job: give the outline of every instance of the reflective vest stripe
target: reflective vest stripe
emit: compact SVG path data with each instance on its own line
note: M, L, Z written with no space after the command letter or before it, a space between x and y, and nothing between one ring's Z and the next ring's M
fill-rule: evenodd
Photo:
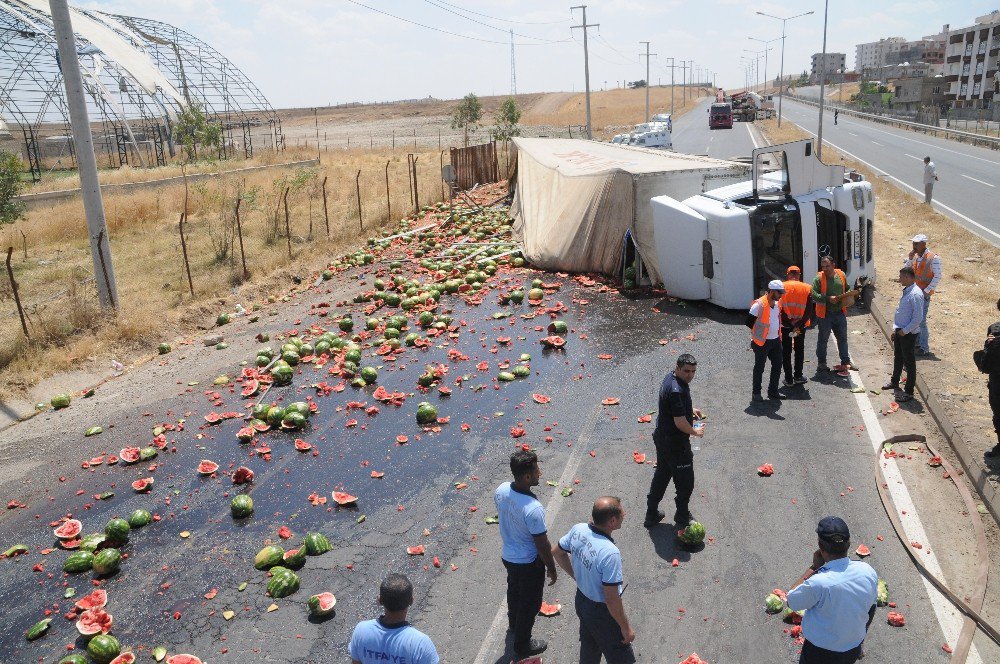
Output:
M936 255L929 250L926 250L922 256L915 256L911 263L913 269L915 274L915 280L918 286L923 290L927 288L935 275L932 270L932 262Z
M761 310L751 331L752 342L760 346L764 346L770 327L770 322L771 306L766 295L759 298L756 302L760 305Z
M790 319L799 319L804 316L807 308L808 300L811 296L811 287L803 282L791 280L784 282L785 292L780 301L782 309Z
M819 272L821 289L821 293L824 299L824 303L817 303L815 307L817 317L821 318L825 318L826 314L826 302L827 282L825 272ZM835 273L840 279L842 283L844 292L847 291L846 275L840 270L836 268ZM846 314L846 307L842 307L841 311Z

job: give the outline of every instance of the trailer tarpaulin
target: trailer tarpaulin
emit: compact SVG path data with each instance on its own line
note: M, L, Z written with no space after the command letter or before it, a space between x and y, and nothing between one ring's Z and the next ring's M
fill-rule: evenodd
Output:
M672 152L575 139L515 138L518 163L514 200L511 211L515 239L521 243L526 257L533 264L546 269L579 272L598 272L614 276L621 267L622 247L626 232L630 230L643 264L653 283L661 282L654 238L650 198L666 195L682 200L710 189L749 179L749 168L746 164Z

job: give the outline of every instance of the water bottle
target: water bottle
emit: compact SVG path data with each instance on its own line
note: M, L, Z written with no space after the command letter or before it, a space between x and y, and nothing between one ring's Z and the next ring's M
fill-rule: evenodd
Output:
M700 450L700 442L699 444L700 438L695 437L695 442L692 446L692 451L694 452ZM693 424L693 428L696 430L700 430L704 427L704 423L699 421Z

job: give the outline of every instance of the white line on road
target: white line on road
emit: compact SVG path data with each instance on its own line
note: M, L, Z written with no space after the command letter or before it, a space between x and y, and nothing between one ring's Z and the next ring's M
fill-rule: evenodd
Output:
M922 158L906 153L903 154L906 156L915 159L919 161L923 161Z
M852 132L847 132L852 136L858 137L857 136L859 135Z
M995 185L983 181L964 174L959 174L963 177L981 184L988 186L995 189Z
M871 143L877 146L882 147L883 147L883 144L877 142L872 140Z
M924 193L896 177L838 146L825 139L824 142L846 155L867 166L877 172L885 175L902 186L916 193L919 197L923 197ZM937 201L933 201L935 205L966 221L968 223L999 240L1000 240L1000 234L986 227L954 209ZM793 123L808 134L815 137L816 134L806 129L797 123ZM993 242L995 241L989 238L983 238Z
M484 664L488 661L495 661L500 639L504 632L503 624L507 613L506 596L500 598L497 612L477 654L473 664ZM570 486L580 464L583 450L587 447L583 444L584 439L592 433L601 409L596 407L591 412L583 426L562 474L559 479L559 486ZM566 499L559 494L560 489L556 488L545 507L546 520L550 528L555 522L561 506L566 503Z
M760 147L751 129L752 123L744 123L748 131L749 136L754 147L756 149Z

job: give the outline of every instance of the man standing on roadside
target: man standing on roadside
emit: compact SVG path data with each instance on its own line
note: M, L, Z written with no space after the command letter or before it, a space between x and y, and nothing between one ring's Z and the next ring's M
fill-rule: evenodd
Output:
M502 541L502 561L507 573L507 594L509 629L513 634L515 653L521 658L539 654L548 647L544 640L530 638L536 617L542 603L546 572L551 586L556 582L557 574L545 523L544 509L530 489L540 483L541 472L535 452L519 450L510 456L510 467L514 480L500 485L495 492L494 499L498 512L500 533Z
M994 460L1000 458L1000 322L996 322L988 328L986 341L984 345L983 372L988 374L988 388L989 402L992 412L992 420L998 441L994 447L986 451L984 455L987 459ZM997 309L1000 310L1000 298L997 302Z
M386 662L406 662L410 664L438 664L440 659L430 638L409 624L406 620L408 609L413 604L413 588L407 577L401 574L391 574L381 582L378 600L384 611L379 618L358 623L353 632L349 646L349 654L353 664L382 664Z
M928 237L924 234L918 234L912 238L912 249L904 265L913 268L917 285L923 292L925 300L924 305L924 318L922 322L916 344L917 354L921 355L929 353L929 333L926 318L932 296L937 288L942 276L942 269L940 257L927 248Z
M811 326L815 303L811 296L811 287L801 281L801 270L797 265L788 266L786 273L787 279L783 284L785 292L780 301L782 319L781 336L784 376L784 385L789 387L808 382L803 373L805 338L806 330ZM792 360L794 350L794 372Z
M827 358L827 348L829 337L832 330L838 344L840 364L835 366L834 370L840 372L845 371L852 365L848 346L846 308L840 304L842 297L848 290L846 276L842 270L836 268L832 258L824 255L820 262L820 271L814 279L812 285L812 298L815 304L815 314L818 320L818 336L816 350L819 371L828 371Z
M881 389L899 391L902 371L906 371L906 386L903 394L897 395L896 401L903 402L912 400L916 384L916 364L914 351L917 335L923 319L923 309L924 301L923 294L914 282L915 278L913 267L903 267L899 272L899 279L903 289L895 314L891 337L893 344L893 371L890 381Z
M665 513L658 508L670 481L674 480L676 492L674 521L677 528L683 528L694 519L688 507L694 486L693 455L690 443L690 436L703 437L703 428L693 428L694 418L701 418L701 412L693 407L690 386L697 370L697 361L692 355L684 353L678 357L675 369L664 378L659 393L657 418L653 435L657 462L647 498L647 509L643 526L650 529L665 518Z
M936 171L936 166L931 160L929 156L925 156L924 161L924 169L923 178L925 197L925 203L930 205L932 201L932 194L934 182L939 180Z
M781 308L780 301L785 293L784 284L779 280L771 280L768 285L768 292L752 303L745 323L751 330L752 349L754 353L754 365L752 373L752 402L764 402L761 392L764 368L767 361L771 362L767 399L778 400L783 398L778 391L778 386L783 360L781 332Z
M878 575L868 563L849 560L850 536L847 524L841 518L829 516L820 521L817 528L818 545L809 568L787 594L787 606L794 611L805 611L802 621L802 634L805 639L798 664L852 664L862 657L862 644L875 614L878 582Z
M632 646L636 634L630 625L621 599L623 578L621 554L612 537L613 532L621 528L625 513L619 498L606 496L596 499L592 511L592 523L578 523L560 540L552 552L560 567L576 581L578 588L575 599L575 607L580 623L579 631L580 643L579 664L599 664L603 655L608 664L631 664L637 661Z

